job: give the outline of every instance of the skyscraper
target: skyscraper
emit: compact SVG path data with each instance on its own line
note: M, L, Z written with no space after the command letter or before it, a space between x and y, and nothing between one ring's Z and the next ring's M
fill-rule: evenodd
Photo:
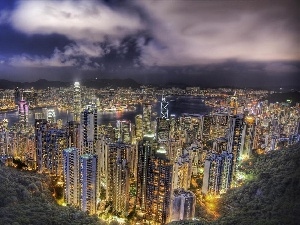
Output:
M90 214L94 214L96 213L97 201L97 175L98 177L97 168L97 155L88 154L84 154L80 156L80 207L82 211L86 211Z
M78 149L73 147L74 148L69 148L64 150L63 153L63 163L64 183L64 199L66 203L75 206L79 206L80 201L79 196L80 192L79 185L79 160Z
M221 193L224 193L230 188L232 180L233 170L233 154L225 151L220 154L213 153L206 158L204 169L204 173L202 189L202 193L206 194L210 194L217 195Z
M167 152L163 151L157 150L155 154L151 158L150 156L149 164L147 168L146 191L146 208L145 206L146 212L146 217L149 219L161 224L165 224L170 222L170 209L171 205L172 183L172 176L173 166L171 162L167 157Z
M168 107L169 103L166 101L165 96L162 96L161 105L161 111L160 118L167 119L169 118L168 111Z
M80 154L86 154L84 153L94 154L95 152L95 145L97 138L98 133L97 124L97 110L95 106L91 105L87 105L85 109L81 112L80 135L80 150L81 150Z
M81 105L81 91L80 84L79 82L75 82L74 85L73 99L74 105L73 103L74 107L74 119L77 123L78 122L80 121Z
M140 141L138 145L138 149L137 176L137 203L138 209L145 210L146 208L146 198L147 186L148 172L148 168L151 156L152 156L154 151L157 147L157 143L155 141L155 137L153 134L149 134L144 136L143 140Z
M233 175L235 178L235 172L237 168L238 163L240 159L242 144L244 141L245 135L243 135L244 123L244 115L242 114L238 114L230 117L229 126L228 143L227 148L227 152L233 154Z
M66 126L67 145L70 149L70 147L74 147L79 148L80 146L80 141L79 137L80 131L80 124L75 121L69 121Z
M177 189L173 191L171 207L171 216L170 221L193 220L191 219L193 219L195 215L195 211L196 199L195 195L193 192L181 189Z
M146 133L151 132L151 117L152 105L148 103L145 103L143 106L143 114L142 118L143 126L143 135L148 134Z
M22 98L18 103L19 122L21 126L25 127L23 128L27 127L28 123L28 118L29 110L27 102Z

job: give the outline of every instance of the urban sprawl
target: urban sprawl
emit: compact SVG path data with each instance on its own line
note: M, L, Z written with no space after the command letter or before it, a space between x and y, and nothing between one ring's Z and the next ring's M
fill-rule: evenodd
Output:
M211 199L219 198L230 189L242 185L246 179L239 165L253 154L264 154L299 142L299 133L300 111L299 102L294 107L289 100L282 103L269 103L265 98L271 92L262 90L220 88L216 89L201 89L197 87L164 89L144 86L138 89L126 88L113 88L93 89L81 86L79 82L75 82L70 88L50 88L42 90L28 89L0 90L0 107L3 116L0 122L0 155L2 162L9 166L17 166L17 162L22 163L22 169L44 174L57 180L56 186L62 187L62 200L58 201L62 206L70 205L78 208L92 215L96 214L103 219L108 220L114 219L121 223L129 222L133 224L165 224L173 221L190 220L197 220L195 213L195 206ZM212 110L205 115L185 113L181 115L174 115L169 110L169 97L186 96L202 97L203 103ZM114 124L103 125L98 123L99 112L108 112L117 113L125 111L135 111L139 104L142 108L142 113L136 115L134 121L119 120ZM11 126L4 113L17 109L18 122ZM57 120L55 109L70 112L70 121ZM34 124L29 123L28 118L30 111L36 108L42 108L41 112L34 114ZM159 113L153 112L153 104L159 102L161 106Z

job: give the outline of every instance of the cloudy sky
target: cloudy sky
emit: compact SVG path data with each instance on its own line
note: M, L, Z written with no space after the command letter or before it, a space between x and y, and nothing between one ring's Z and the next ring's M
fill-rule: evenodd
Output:
M108 77L133 78L141 82L179 82L226 85L261 84L280 85L300 84L300 31L299 24L300 6L297 1L283 0L212 0L133 0L129 1L117 0L20 0L0 0L0 78L28 81L44 78L55 80L60 79L68 80L86 77Z

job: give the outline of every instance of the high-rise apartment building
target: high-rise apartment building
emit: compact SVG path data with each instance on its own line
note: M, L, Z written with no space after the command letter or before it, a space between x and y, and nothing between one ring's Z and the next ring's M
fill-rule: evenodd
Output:
M146 201L147 185L147 181L149 177L148 170L150 159L152 156L157 147L157 143L155 142L155 138L154 134L148 134L150 135L145 135L138 145L138 150L137 171L137 202L137 208L143 210L147 209L146 208Z
M63 152L63 161L64 193L64 199L66 203L75 206L79 206L80 201L79 194L80 196L79 177L79 150L76 148L72 147L72 148L65 149Z
M97 209L97 189L98 191L97 182L98 177L97 168L97 155L88 154L84 154L80 156L80 161L79 165L80 171L80 207L82 211L86 211L90 214L95 214Z
M190 191L182 189L177 189L173 191L173 193L171 203L171 212L170 221L175 221L190 220L194 219L195 213L196 198L194 193Z
M167 157L167 152L158 150L151 158L150 156L149 164L147 168L146 191L146 198L145 205L146 217L151 220L157 222L155 223L164 224L170 222L171 195L172 193L172 176L173 166L171 162Z
M95 152L95 145L97 138L98 133L97 122L97 110L95 106L93 105L87 105L85 109L81 112L80 135L80 154L87 154L85 153L94 154Z
M237 168L238 163L240 159L242 144L244 141L245 135L243 135L244 123L244 115L242 114L238 114L230 117L229 125L228 142L227 149L228 153L232 153L233 155L233 176L235 176L235 172Z
M233 167L233 154L225 151L224 153L218 154L213 153L207 157L204 167L204 173L202 189L202 193L207 194L217 195L225 192L230 188L232 179Z

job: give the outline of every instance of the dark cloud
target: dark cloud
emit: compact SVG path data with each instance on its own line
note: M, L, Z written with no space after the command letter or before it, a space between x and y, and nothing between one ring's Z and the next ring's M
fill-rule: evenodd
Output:
M231 0L197 1L193 0L179 1L123 1L119 0L71 1L41 1L28 0L24 1L4 1L11 3L7 4L0 2L0 77L10 73L20 76L28 74L33 77L45 76L51 71L65 77L74 74L78 76L131 76L143 82L150 82L161 79L166 82L170 79L185 82L189 79L203 84L210 83L211 78L217 84L237 83L246 82L250 84L254 83L255 79L262 75L261 82L268 84L280 80L270 80L270 76L288 78L295 82L294 78L299 71L299 64L293 62L300 62L299 43L299 2L290 0L282 1L241 1Z

